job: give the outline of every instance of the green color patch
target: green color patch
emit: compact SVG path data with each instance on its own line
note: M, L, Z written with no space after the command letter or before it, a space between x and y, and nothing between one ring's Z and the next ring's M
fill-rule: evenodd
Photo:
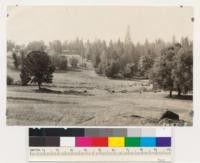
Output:
M140 138L138 137L125 137L125 147L139 147L140 145Z

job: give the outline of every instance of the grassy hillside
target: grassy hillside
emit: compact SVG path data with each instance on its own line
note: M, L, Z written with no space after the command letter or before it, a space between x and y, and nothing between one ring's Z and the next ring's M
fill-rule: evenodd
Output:
M52 91L50 92L38 92L37 86L20 86L16 85L8 86L7 90L7 124L10 125L130 125L158 125L158 119L163 112L167 110L171 110L179 114L181 119L191 123L193 118L189 115L192 109L192 100L184 100L167 98L168 92L160 92L154 93L148 80L113 80L96 74L92 69L86 70L80 70L76 71L58 72L54 73L53 83L48 85L42 86ZM8 75L11 75L16 81L19 80L19 71L14 70L10 60L8 60Z

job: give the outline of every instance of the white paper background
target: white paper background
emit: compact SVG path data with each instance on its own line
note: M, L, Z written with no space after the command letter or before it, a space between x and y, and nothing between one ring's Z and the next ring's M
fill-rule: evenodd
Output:
M33 4L46 4L51 5L49 4L81 5L91 5L89 4L98 5L162 5L190 5L194 6L194 14L195 18L194 27L194 96L193 100L194 114L194 123L193 127L179 127L174 129L175 137L175 162L200 162L200 1L198 0L133 0L70 0L26 0L22 1L18 0L0 0L0 66L1 64L0 73L0 163L26 163L27 161L26 150L28 137L27 136L27 127L7 127L6 124L6 65L6 5L11 4L24 4L28 5Z

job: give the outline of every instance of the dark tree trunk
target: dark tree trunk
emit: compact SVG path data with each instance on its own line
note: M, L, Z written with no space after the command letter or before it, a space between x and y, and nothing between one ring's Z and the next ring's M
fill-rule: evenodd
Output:
M170 89L170 91L169 96L172 97L172 89Z
M41 83L38 83L39 90L41 90Z
M181 96L181 90L182 89L178 88L178 96Z

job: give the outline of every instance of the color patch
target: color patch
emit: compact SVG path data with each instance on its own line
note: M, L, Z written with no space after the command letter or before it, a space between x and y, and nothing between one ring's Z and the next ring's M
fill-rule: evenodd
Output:
M142 130L138 128L128 128L127 133L127 137L140 137L141 135Z
M113 133L113 129L109 128L103 128L99 130L99 136L102 137L111 136L109 137L114 136Z
M141 137L156 137L156 130L153 128L143 128L141 133Z
M63 147L75 147L75 137L60 137L60 146Z
M33 128L29 128L29 136L44 136L44 129Z
M32 147L40 147L45 146L45 138L43 137L29 137L29 146Z
M113 136L118 137L123 137L127 136L127 129L120 128L116 128L115 130L114 128L112 132Z
M168 128L156 128L156 137L171 137L172 136L171 133L172 133L171 130L172 132L171 128L166 127Z
M45 128L43 132L43 135L46 136L64 136L65 134L65 129L63 128Z
M157 137L156 140L156 146L159 147L170 147L171 145L171 138L169 137Z
M108 140L108 147L124 147L125 143L124 145L124 137L109 137Z
M138 137L125 137L125 147L139 147L140 145L140 138Z
M156 138L154 137L141 137L140 140L140 146L143 147L155 147L156 145Z
M75 146L78 147L91 147L92 145L92 138L88 137L76 137L75 140Z
M48 147L56 147L60 146L60 137L45 137L45 146Z
M84 136L85 129L83 128L66 128L68 129L60 128L45 128L44 131L44 136L61 136L66 137L70 136L69 137L77 136L81 137L79 136Z
M92 146L95 147L107 147L108 145L108 138L106 137L95 137L97 138L92 138Z
M96 128L87 128L86 127L84 136L87 137L95 137L99 136L100 129Z

